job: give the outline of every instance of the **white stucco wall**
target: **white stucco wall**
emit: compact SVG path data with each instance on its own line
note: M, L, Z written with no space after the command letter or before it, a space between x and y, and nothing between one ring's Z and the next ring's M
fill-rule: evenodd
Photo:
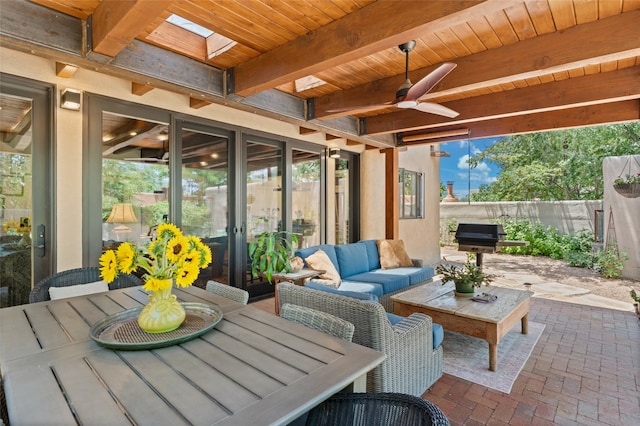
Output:
M555 202L545 201L499 202L454 202L440 203L440 216L442 227L446 224L448 218L454 218L459 223L493 223L501 218L520 219L527 219L533 222L539 221L546 226L552 226L562 233L574 233L583 229L595 230L595 210L602 210L602 201L597 200L587 201L559 201Z

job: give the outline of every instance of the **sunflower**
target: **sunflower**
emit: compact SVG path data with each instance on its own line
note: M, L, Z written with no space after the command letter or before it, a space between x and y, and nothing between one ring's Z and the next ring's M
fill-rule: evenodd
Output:
M144 286L143 284L143 289L147 291L151 291L155 292L166 289L171 287L172 283L171 279L168 279L151 277L146 280Z
M168 261L176 263L187 253L188 243L188 239L180 235L172 238L167 242L166 252L165 253Z
M120 244L116 251L109 250L100 257L101 273L102 278L108 282L112 282L120 272L125 273L131 273L140 270L144 272L143 279L145 281L144 290L156 292L169 289L175 280L176 286L185 287L192 285L198 277L200 269L207 267L211 262L212 258L210 249L196 236L185 236L175 225L167 223L158 226L158 239L150 242L146 247L139 248L133 244L128 242Z
M193 284L193 283L197 278L199 273L199 269L196 264L184 263L183 266L178 269L175 280L176 280L176 285L180 287L187 287Z
M113 250L109 250L104 253L100 256L99 262L101 266L100 270L102 278L109 283L113 281L117 274L117 260L115 252Z
M136 254L133 248L130 243L126 242L118 246L116 256L118 264L119 269L124 273L131 273L137 269L137 265L135 264Z

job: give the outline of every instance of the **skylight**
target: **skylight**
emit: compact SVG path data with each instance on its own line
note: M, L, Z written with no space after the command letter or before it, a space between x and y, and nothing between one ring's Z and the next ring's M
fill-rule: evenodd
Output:
M208 29L186 19L174 14L165 20L170 23L180 27L195 34L199 35L205 38L207 38L215 33Z

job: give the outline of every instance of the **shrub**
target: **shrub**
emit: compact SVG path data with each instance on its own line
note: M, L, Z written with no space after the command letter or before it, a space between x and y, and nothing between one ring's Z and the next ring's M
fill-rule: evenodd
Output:
M605 249L598 253L595 267L601 274L603 276L607 278L616 278L620 276L623 268L623 263L628 258L626 254L618 251L617 247L613 246L607 246Z

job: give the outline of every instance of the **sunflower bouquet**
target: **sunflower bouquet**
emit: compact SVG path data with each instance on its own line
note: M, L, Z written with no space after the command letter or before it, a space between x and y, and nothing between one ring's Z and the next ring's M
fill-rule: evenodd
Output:
M100 264L101 278L110 283L115 279L118 273L132 273L140 268L144 271L143 280L145 290L155 292L170 289L174 281L177 287L187 287L193 284L197 278L201 269L205 268L211 263L212 257L210 249L196 236L184 236L179 228L170 223L158 225L157 234L157 239L151 242L145 247L140 248L129 242L121 243L116 250L107 250L100 258Z

